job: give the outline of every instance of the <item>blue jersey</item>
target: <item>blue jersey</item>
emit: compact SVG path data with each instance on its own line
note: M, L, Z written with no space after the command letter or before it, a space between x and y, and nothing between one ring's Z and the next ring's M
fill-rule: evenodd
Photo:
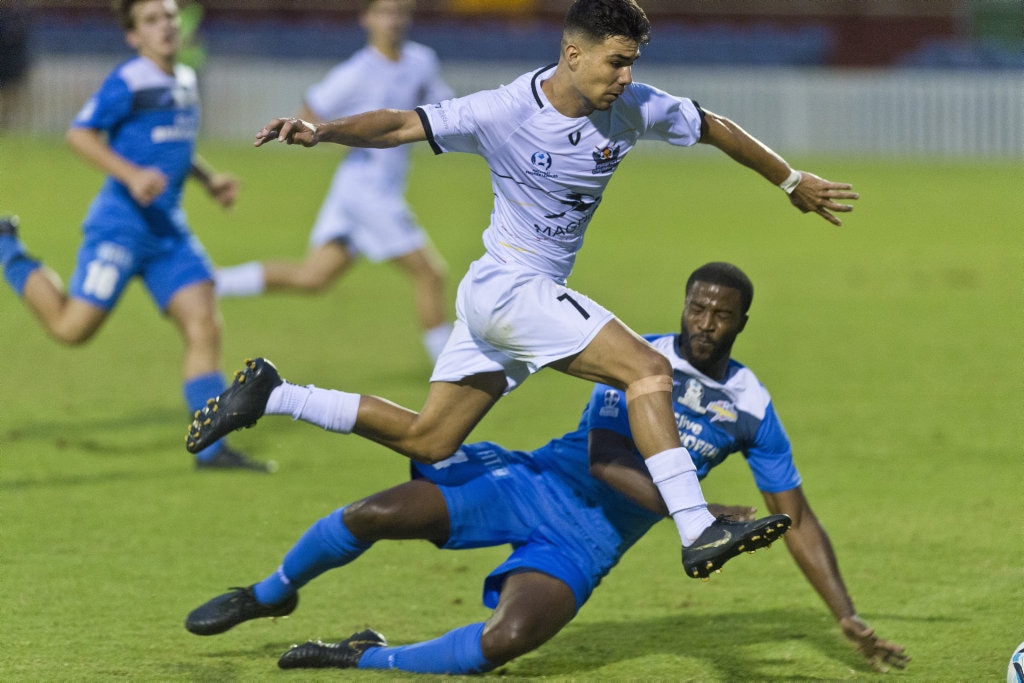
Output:
M413 463L414 476L425 477L440 487L449 510L450 534L445 547L455 549L511 544L514 553L488 576L484 586L484 604L495 608L504 579L516 571L535 570L559 578L573 590L579 608L620 557L660 518L590 474L589 434L592 429L610 429L631 439L624 392L605 385L596 385L577 429L531 452L511 451L489 442L465 445L451 457L432 466ZM701 479L731 453L743 452L761 491L778 492L797 487L801 481L794 465L789 440L771 405L770 396L751 371L738 362L730 361L725 382L717 382L699 372L677 354L674 334L647 338L673 366L673 403L683 445L689 450Z
M673 406L683 446L690 452L699 477L704 478L712 468L723 462L730 453L743 452L760 491L776 493L794 488L802 482L793 460L790 442L774 410L770 395L751 370L734 360L730 360L725 381L718 382L702 374L680 356L676 348L676 334L647 336L654 347L671 361L673 372ZM624 392L606 385L596 385L583 416L579 431L585 433L594 428L607 429L631 437Z
M74 119L72 126L104 131L114 152L137 165L157 168L167 176L168 188L149 207L141 208L131 197L126 187L112 177L108 178L91 207L85 222L87 230L92 226L106 226L111 228L144 230L156 235L182 233L187 229L179 208L183 186L191 170L199 124L200 112L196 75L190 67L177 64L173 74L166 73L147 57L136 57L116 67Z

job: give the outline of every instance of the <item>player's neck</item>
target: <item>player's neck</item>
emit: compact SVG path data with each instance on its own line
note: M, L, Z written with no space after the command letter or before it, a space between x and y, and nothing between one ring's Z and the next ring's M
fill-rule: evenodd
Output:
M377 40L379 41L370 40L369 45L387 59L394 62L400 61L403 42L401 41L397 42Z
M593 113L594 107L581 96L573 86L571 79L570 79L560 63L550 78L541 83L541 88L554 109L566 117L573 118L585 117Z
M149 52L139 51L139 56L147 59L152 62L162 71L170 75L173 75L176 62L176 55L166 56L157 55Z

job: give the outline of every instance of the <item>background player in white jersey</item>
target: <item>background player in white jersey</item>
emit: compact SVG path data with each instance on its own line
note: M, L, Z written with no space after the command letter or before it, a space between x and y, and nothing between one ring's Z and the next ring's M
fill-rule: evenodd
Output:
M448 549L512 543L513 554L485 579L484 604L496 610L485 623L465 625L431 641L391 648L372 630L338 644L305 643L288 651L279 662L284 668L327 667L389 668L424 673L462 674L489 670L540 646L565 626L624 552L664 515L665 509L632 440L622 391L606 385L597 385L577 429L529 453L510 451L492 443L468 444L437 466L414 465L414 480L341 508L315 523L287 553L279 569L257 584L219 596L190 613L185 627L200 636L221 633L248 619L293 612L301 587L322 573L355 560L377 540L422 538ZM774 409L770 395L751 370L729 357L735 340L746 325L754 289L746 275L733 264L709 262L689 275L679 333L649 337L673 367L674 403L680 434L702 479L731 453L742 452L770 511L789 514L795 521L785 541L802 572L837 620L844 634L875 669L903 668L908 660L901 645L880 639L858 615L843 581L829 538L805 498L789 440ZM631 494L631 501L593 476L591 472ZM733 507L727 511L752 517L754 508Z
M387 261L396 265L412 279L417 317L423 332L423 343L431 359L436 360L451 331L445 291L445 267L424 230L417 223L404 198L409 162L410 148L352 149L338 168L310 236L310 250L302 263L277 260L248 263L216 271L216 290L219 297L255 295L267 291L321 292L345 273L359 255L375 262ZM379 108L410 109L420 104L448 99L453 94L441 77L437 56L431 48L406 40L415 6L414 0L367 0L359 21L367 33L368 44L346 61L333 68L323 80L308 89L299 117L321 122Z
M236 178L215 172L194 152L199 122L199 103L195 71L176 62L179 45L179 15L175 0L121 0L115 7L129 43L138 56L116 67L75 119L67 135L68 144L86 160L109 174L83 222L83 239L67 295L55 273L27 254L17 235L18 220L13 217L0 218L0 259L8 282L54 339L69 346L84 343L98 331L133 276L141 277L158 306L174 321L184 339L183 390L190 411L197 410L211 394L222 390L227 382L220 370L221 327L212 281L212 269L204 249L189 229L180 202L185 180L190 176L200 181L217 203L230 208L240 187ZM220 443L212 443L196 455L199 468L240 468L266 471L267 465L252 460Z
M625 390L633 437L667 504L682 539L684 568L690 576L701 576L725 560L736 547L764 537L764 529L781 521L773 518L731 529L708 513L692 461L680 442L671 407L671 369L666 359L601 305L565 286L584 233L615 169L639 139L661 140L676 145L711 144L781 187L795 206L838 224L835 213L852 210L836 200L858 198L849 185L794 171L785 160L728 119L703 110L696 103L632 81L631 68L648 38L651 24L634 0L575 0L566 16L558 64L521 76L510 85L407 111L379 110L319 124L293 119L274 119L256 134L256 147L272 140L309 146L325 141L360 147L389 147L427 139L437 152L460 151L481 154L489 165L495 199L491 222L483 236L487 253L473 264L459 286L454 332L436 364L425 404L417 413L371 395L339 394L328 399L340 407L337 431L352 431L427 464L449 457L498 399L540 368L551 367L589 381L603 382ZM193 424L187 446L191 451L252 419L217 409L216 400ZM304 395L286 398L295 406L318 400ZM718 547L722 556L708 559L703 550Z

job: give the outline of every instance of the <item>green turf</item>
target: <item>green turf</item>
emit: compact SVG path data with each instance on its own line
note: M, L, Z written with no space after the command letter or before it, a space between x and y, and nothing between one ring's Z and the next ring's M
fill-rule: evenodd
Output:
M713 154L692 151L666 155L638 151L612 183L571 281L643 333L675 329L687 272L707 260L732 260L748 271L757 288L751 322L735 349L771 389L795 447L807 495L830 534L855 603L882 636L905 644L914 660L900 678L919 680L1001 680L1010 652L1024 638L1021 479L1022 164L827 158L792 160L823 175L853 182L864 197L841 230L791 209L777 189ZM276 670L276 658L289 644L311 637L340 638L369 624L400 644L425 639L488 615L479 600L481 580L505 555L505 549L445 554L422 542L380 544L353 566L330 573L304 589L300 609L289 620L249 623L217 638L194 638L181 627L187 611L229 587L261 579L311 522L343 503L405 479L407 464L378 446L274 417L232 438L235 446L282 465L276 476L194 472L185 449L177 335L135 284L101 333L84 348L64 350L48 340L7 287L0 292L0 677L7 679L247 680L309 677ZM679 567L676 531L664 522L627 555L572 624L543 648L500 669L514 678L677 680L849 679L870 676L782 546L734 562L707 584L685 578ZM365 264L320 299L280 296L223 302L225 371L232 372L248 354L268 355L294 381L375 393L417 408L430 370L420 346L407 285L393 269ZM269 255L299 255L338 154L336 150L265 149L232 144L205 146L207 158L244 178L244 193L235 211L223 215L194 188L187 201L193 225L216 261L225 264ZM18 140L0 136L0 213L20 212L25 242L66 278L70 273L82 215L101 179L55 140ZM411 201L449 263L453 284L481 250L480 233L489 212L490 190L481 160L456 154L434 160L420 150L412 179ZM527 449L574 427L588 389L577 380L543 372L501 403L472 435ZM763 505L741 460L733 459L704 483L710 500ZM360 679L383 680L399 676L359 673Z

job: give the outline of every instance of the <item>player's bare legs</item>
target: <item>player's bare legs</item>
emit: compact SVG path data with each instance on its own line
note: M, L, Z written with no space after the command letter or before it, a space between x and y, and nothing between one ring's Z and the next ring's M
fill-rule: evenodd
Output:
M318 293L324 291L347 271L354 261L347 248L339 242L332 241L311 250L301 263L271 260L262 263L266 291L294 291L306 293Z
M535 649L549 640L571 621L576 612L575 595L566 583L549 575L534 571L511 573L503 584L498 604L494 612L486 622L480 643L483 655L491 665L498 666Z
M221 342L221 321L218 311L212 282L204 281L184 287L174 294L167 307L167 313L175 323L181 334L185 345L182 363L182 373L186 381L191 378L216 372L220 370Z
M666 380L654 391L645 391L629 401L629 419L634 441L639 451L646 458L669 449L681 447L671 401L671 368L667 359L617 319L612 319L594 338L586 348L574 357L553 363L551 367L585 380L604 383L626 390L637 381L652 377L662 377Z
M397 258L392 261L407 274L413 282L414 300L417 318L423 330L430 330L446 323L449 319L446 310L445 281L445 265L433 249L423 248Z
M165 313L173 320L181 335L184 343L182 362L183 392L187 406L192 413L202 407L211 395L219 394L224 389L225 379L220 369L222 328L212 281L204 280L181 288L172 296ZM276 470L276 462L262 463L226 446L223 441L215 441L197 452L196 467L221 469L225 468L272 472Z
M472 430L504 393L507 379L502 371L480 373L455 382L431 382L425 403L418 413L380 397L323 389L312 385L300 386L283 381L273 364L262 358L246 361L246 368L237 374L231 386L207 402L190 425L186 446L190 452L198 452L233 430L252 426L265 414L289 415L337 433L354 433L381 444L418 462L432 464L452 455Z
M24 302L35 315L45 329L55 340L68 345L82 344L91 338L107 318L109 312L86 301L68 296L65 292L58 276L47 267L43 266L32 271L25 282L23 297Z
M503 372L489 372L471 376L457 382L432 382L425 403L418 413L376 396L361 396L356 421L353 432L383 445L418 462L433 464L453 454L473 429L502 395L506 387L506 378Z

